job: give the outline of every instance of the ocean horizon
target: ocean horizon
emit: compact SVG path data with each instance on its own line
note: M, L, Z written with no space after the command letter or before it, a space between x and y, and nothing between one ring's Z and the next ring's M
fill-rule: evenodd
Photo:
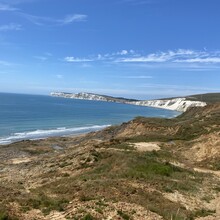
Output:
M120 103L97 101L86 100L68 99L56 97L41 95L16 94L8 93L0 93L0 145L4 145L23 140L28 140L41 139L49 137L60 136L75 135L99 130L112 125L117 125L130 120L138 116L151 117L171 118L180 114L179 112L162 109L124 104Z

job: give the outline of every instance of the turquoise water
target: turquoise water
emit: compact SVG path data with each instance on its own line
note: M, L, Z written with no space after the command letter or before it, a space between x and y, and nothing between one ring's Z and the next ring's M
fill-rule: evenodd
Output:
M158 117L164 117L168 118L173 117L179 114L178 112L160 109L138 106L115 103L94 101L80 100L68 99L55 97L32 95L10 94L0 93L0 144L6 144L17 141L28 139L35 139L44 138L52 136L60 136L84 133L101 129L110 125L115 125L132 119L137 116Z

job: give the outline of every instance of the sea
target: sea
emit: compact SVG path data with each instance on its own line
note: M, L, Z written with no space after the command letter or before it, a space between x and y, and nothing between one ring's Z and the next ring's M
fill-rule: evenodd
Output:
M4 145L23 140L29 140L48 138L46 137L75 135L99 130L112 125L117 125L130 120L138 116L169 118L176 117L179 113L175 111L139 106L118 103L97 101L70 99L49 96L0 93L0 145Z

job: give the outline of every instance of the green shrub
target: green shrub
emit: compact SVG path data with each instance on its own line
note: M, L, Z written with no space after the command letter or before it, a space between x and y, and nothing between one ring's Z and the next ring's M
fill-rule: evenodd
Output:
M27 201L27 204L25 204L26 208L28 206L30 206L35 209L40 209L42 210L44 214L49 214L51 210L63 211L67 203L68 205L68 201L65 199L50 198L43 194L36 198L32 198Z
M94 217L90 214L89 213L85 215L82 219L83 220L94 220Z
M125 220L130 220L130 218L127 214L120 210L117 211L117 212L119 216L120 216Z
M9 220L9 218L7 214L3 212L0 212L0 220Z

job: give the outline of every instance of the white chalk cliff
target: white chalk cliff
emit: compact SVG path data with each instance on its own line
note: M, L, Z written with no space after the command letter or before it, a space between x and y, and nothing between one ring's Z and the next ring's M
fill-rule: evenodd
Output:
M174 98L170 99L152 100L135 101L127 99L121 98L117 98L109 96L105 96L91 93L86 93L84 92L75 94L71 93L57 92L52 92L51 95L53 96L67 98L75 99L92 100L98 101L117 102L122 103L135 105L152 107L159 108L184 112L188 109L192 107L201 107L206 106L206 102L196 101L192 101L188 100L185 98Z
M188 109L192 107L202 107L206 106L206 103L204 102L196 101L192 101L188 100L185 98L173 98L175 99L163 100L151 100L130 102L129 104L133 104L136 105L152 107L161 108L165 109L178 111L183 112L184 112Z

